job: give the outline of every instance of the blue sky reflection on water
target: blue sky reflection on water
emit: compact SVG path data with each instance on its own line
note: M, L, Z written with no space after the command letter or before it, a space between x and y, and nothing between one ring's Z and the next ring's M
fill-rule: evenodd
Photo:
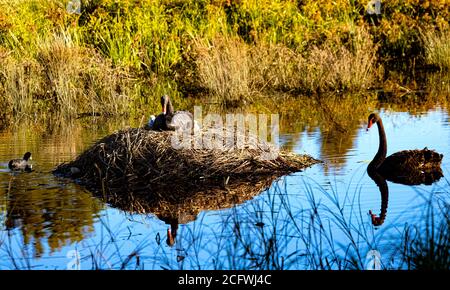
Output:
M142 215L130 214L103 204L78 185L61 181L46 173L60 161L38 152L36 162L41 161L44 170L30 174L29 180L14 180L16 189L23 191L31 185L47 186L49 191L57 190L74 202L82 202L70 197L84 194L84 200L91 198L100 209L89 218L87 212L85 218L73 218L74 226L81 228L82 238L69 237L56 250L50 246L51 231L42 223L41 254L36 257L36 241L24 241L23 227L19 222L8 231L5 224L0 230L0 241L4 241L0 248L0 269L23 268L54 269L65 269L72 264L74 249L81 256L81 269L102 268L120 268L129 257L133 262L126 263L126 268L162 269L225 268L252 268L256 261L241 259L244 249L253 251L255 258L262 252L275 231L279 263L285 256L283 267L293 269L312 268L311 261L303 257L311 250L305 243L306 232L311 222L311 197L320 205L322 222L327 226L324 237L328 236L333 242L337 252L343 254L349 243L349 233L364 232L356 241L360 248L362 259L371 248L380 251L382 259L392 256L393 245L399 245L398 237L405 224L421 223L421 214L425 209L427 200L442 199L448 201L450 165L450 130L448 114L444 109L436 109L413 116L405 112L379 111L386 129L388 144L388 155L401 150L428 147L444 154L443 165L444 178L429 186L409 186L388 182L389 194L387 213L384 223L376 228L370 224L369 210L379 213L381 200L377 185L367 176L366 167L378 149L378 132L376 128L366 131L366 120L361 120L360 128L351 134L352 146L340 154L334 151L329 154L321 149L323 134L317 129L280 136L280 142L296 139L291 149L298 153L307 153L324 161L324 163L281 178L263 193L233 208L202 211L196 216L187 218L188 223L179 225L175 246L169 247L166 243L168 225L152 214ZM3 167L0 176L1 188L6 190L11 184L11 179ZM350 223L353 232L343 231L335 215L340 215L340 209L346 222ZM7 144L0 154L2 166L6 166L9 155L5 153L12 144ZM51 201L42 200L42 211L52 211ZM76 210L77 208L59 204L59 210ZM6 208L3 204L0 216L0 221L5 219ZM32 145L43 150L48 145L43 142ZM325 253L330 242L324 238L323 245ZM241 241L237 242L237 231L240 231ZM20 197L27 197L22 191ZM310 246L318 245L316 240ZM16 141L25 137L17 136ZM9 198L3 193L2 199ZM67 155L59 158L67 160Z

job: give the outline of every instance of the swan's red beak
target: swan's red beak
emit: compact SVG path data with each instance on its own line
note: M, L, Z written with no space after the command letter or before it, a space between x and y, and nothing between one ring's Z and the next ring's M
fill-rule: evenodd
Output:
M162 105L162 112L165 116L166 114L167 102L166 99Z
M171 231L171 229L167 229L167 243L170 247L174 245L175 241Z
M369 210L369 213L371 217L371 221L374 226L380 226L382 223L381 219L379 216L378 218L376 214L373 214L371 210Z
M371 127L373 124L372 120L370 120L367 127L366 131L368 131Z

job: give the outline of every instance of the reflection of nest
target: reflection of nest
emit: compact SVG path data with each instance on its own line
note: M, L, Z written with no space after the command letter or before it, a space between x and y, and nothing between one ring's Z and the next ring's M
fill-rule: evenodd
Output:
M175 245L179 224L186 224L195 220L201 211L210 210L216 210L230 208L251 199L270 186L277 176L266 176L256 183L250 182L241 182L237 181L223 186L210 187L204 191L196 191L184 192L183 194L173 195L162 193L146 193L114 194L98 196L112 206L128 212L141 214L148 213L154 214L171 227L167 231L167 236L166 243L170 246Z
M181 224L194 220L200 211L207 210L217 210L231 207L251 199L270 186L277 176L266 176L256 183L244 181L231 182L225 186L221 186L209 187L208 189L187 191L176 196L165 193L156 193L152 194L148 193L114 194L105 195L100 197L114 207L133 213L153 213L161 219L168 223L176 222Z
M258 142L256 138L247 136L241 149L197 149L186 147L178 149L172 145L172 132L157 132L136 128L131 128L114 133L102 139L71 162L59 165L53 173L73 178L93 191L105 197L107 201L120 207L131 211L144 212L150 207L155 214L157 208L169 208L174 204L183 206L187 203L192 203L191 208L209 209L222 207L249 199L266 187L277 177L300 170L318 162L310 156L279 152L271 144ZM199 140L192 135L186 135L183 144L193 144ZM226 131L215 130L215 136L224 137L229 136ZM213 131L203 130L200 136L205 137ZM236 135L230 140L235 142L241 136Z

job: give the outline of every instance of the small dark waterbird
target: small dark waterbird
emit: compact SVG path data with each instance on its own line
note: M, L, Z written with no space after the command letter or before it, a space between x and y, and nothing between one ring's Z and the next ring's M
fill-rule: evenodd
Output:
M443 155L433 150L425 148L421 150L406 150L395 153L387 157L387 144L386 135L382 120L378 114L373 113L368 116L368 122L367 131L373 124L377 124L379 135L379 147L377 152L373 159L368 166L368 171L375 171L388 180L399 183L412 185L421 183L430 184L443 176L441 166Z
M23 157L23 159L16 159L10 160L8 164L8 168L13 171L31 171L31 165L27 162L32 159L31 154L30 152L26 152Z
M182 130L191 130L194 123L193 120L193 116L190 112L186 111L176 111L175 113L172 104L168 95L163 95L161 98L162 113L157 116L153 121L152 119L151 129L154 130L163 131L172 130L172 131L181 129Z

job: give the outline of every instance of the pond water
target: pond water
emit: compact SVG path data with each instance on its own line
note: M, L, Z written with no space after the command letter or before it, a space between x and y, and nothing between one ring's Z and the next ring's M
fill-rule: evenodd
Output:
M133 214L105 203L82 187L67 179L55 177L51 172L59 163L71 160L100 138L120 128L139 125L125 121L115 121L87 118L71 122L54 123L50 126L43 124L23 123L0 133L0 269L258 269L331 269L365 268L376 259L375 267L388 268L407 268L400 252L406 230L412 225L419 232L425 232L429 226L426 216L434 215L436 223L443 217L438 213L450 200L450 125L448 112L439 106L418 110L413 114L393 110L381 105L377 110L384 122L388 140L388 155L401 150L428 147L444 154L442 166L444 177L431 185L411 186L387 182L389 194L381 195L378 187L366 172L367 165L378 149L378 132L376 128L366 131L368 109L350 126L341 131L317 125L317 120L299 122L286 120L282 116L279 141L282 148L299 153L307 153L325 162L304 170L278 179L266 190L233 206L210 207L194 203L186 206L189 210L171 215ZM8 161L23 155L27 150L33 153L33 173L11 173L7 167ZM374 225L369 211L383 217L378 225Z

